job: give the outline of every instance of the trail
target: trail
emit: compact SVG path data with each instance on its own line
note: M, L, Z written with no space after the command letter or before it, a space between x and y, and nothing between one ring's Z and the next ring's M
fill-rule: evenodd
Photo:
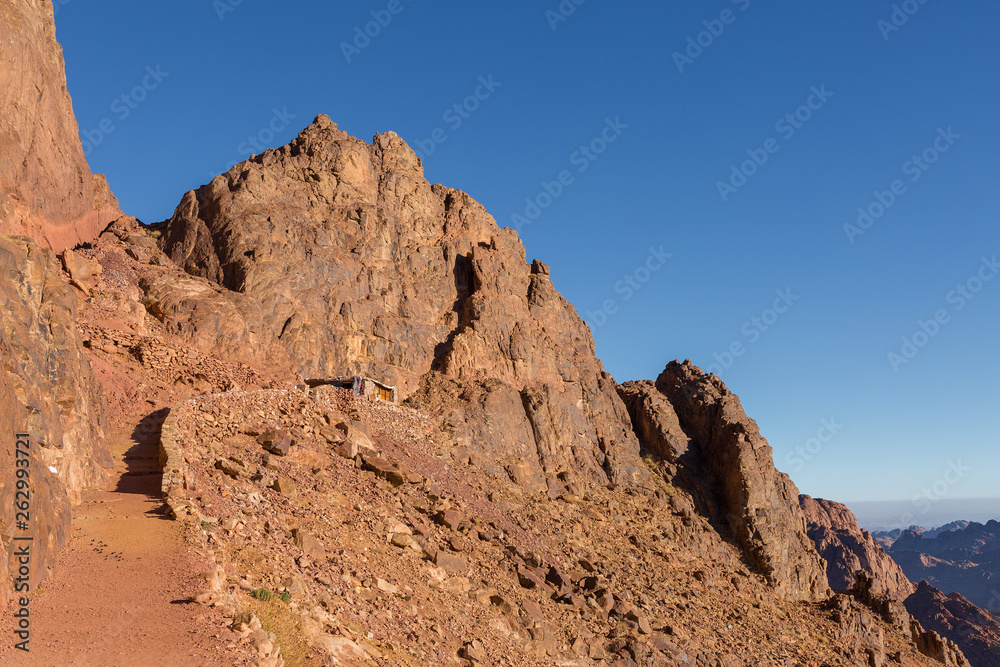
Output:
M60 552L54 576L44 582L32 598L30 653L14 649L9 641L0 650L0 665L101 666L217 665L227 667L248 664L239 648L228 647L235 635L222 626L222 613L187 600L204 588L205 563L184 538L184 525L169 520L160 499L160 472L157 462L159 427L167 412L163 406L141 418L124 414L112 408L115 486L110 489L84 492L82 504L74 508L70 543Z

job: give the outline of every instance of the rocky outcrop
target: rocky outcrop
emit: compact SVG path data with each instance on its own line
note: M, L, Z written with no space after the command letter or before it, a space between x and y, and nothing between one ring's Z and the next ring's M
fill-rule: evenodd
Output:
M57 252L96 237L101 228L120 215L119 207L103 176L92 176L84 155L70 97L67 91L62 49L56 41L53 4L48 0L0 0L0 23L4 37L0 42L0 163L0 233L30 236L40 245L52 247Z
M905 600L915 589L902 570L873 538L870 533L860 528L853 513L842 504L822 499L814 499L807 495L799 495L799 501L807 522L809 536L813 541L817 550L827 563L827 575L831 587L836 590L849 590L854 586L859 572L865 572L874 581L874 591L899 601Z
M655 382L627 383L621 391L644 449L667 462L674 482L690 490L705 512L725 529L731 530L751 563L787 598L817 601L826 597L828 588L824 565L806 534L806 524L797 500L798 492L789 478L774 468L771 448L760 434L756 423L744 413L737 396L729 391L720 380L685 361L670 363Z
M907 609L928 631L932 631L957 645L973 667L992 667L1000 663L1000 622L986 611L977 607L956 592L948 596L925 581L920 583L915 593L908 598L905 603Z
M5 435L0 450L0 502L7 509L0 524L0 538L9 556L24 543L13 538L32 536L29 584L32 590L52 569L57 551L69 538L70 500L79 500L82 488L103 483L112 464L104 398L91 373L90 366L75 326L76 297L73 289L61 275L53 253L24 238L0 237L0 380L0 431ZM15 475L15 434L26 434L30 491L27 527L18 525L14 509L17 479ZM13 587L10 577L0 578L0 604L9 602Z
M904 634L909 634L911 640L920 652L947 665L970 664L974 667L993 667L1000 656L999 625L988 613L976 607L958 594L947 596L924 581L917 587L902 577L902 571L881 549L868 533L859 529L854 516L844 505L801 495L800 501L809 523L809 534L814 539L821 554L827 559L831 582L834 588L848 588L837 584L852 572L856 578L850 589L850 594Z
M38 583L51 573L57 551L68 540L70 531L70 505L63 485L37 455L39 444L37 440L17 437L23 434L28 415L27 411L15 395L6 373L0 373L0 431L4 434L3 445L0 449L0 470L4 471L0 484L0 501L5 509L0 520L0 538L6 557L4 562L8 565L0 579L0 609L7 609L12 599L19 597L27 590L34 590ZM18 524L18 520L23 518L15 513L15 501L24 502L24 496L16 497L17 490L15 470L27 470L30 491L27 527ZM28 576L20 582L16 582L21 564L16 555L27 543L31 558L27 566ZM27 458L14 453L19 439L28 446L20 449L27 454ZM27 466L17 467L15 458L29 461ZM0 355L6 359L12 350L4 349ZM16 538L31 537L30 542Z
M39 445L38 454L45 467L54 469L71 500L78 501L82 489L103 484L108 478L112 462L104 395L94 377L75 322L77 295L60 271L54 255L50 250L40 248L27 239L0 236L0 293L4 306L0 314L4 352L0 366L17 400L29 412L22 428Z
M528 262L516 232L498 227L492 217L465 193L426 182L417 155L395 133L378 134L370 145L341 131L327 116L320 116L290 144L255 157L184 197L171 220L162 225L164 251L190 275L186 280L153 271L142 279L153 312L167 327L198 346L253 363L269 360L290 364L305 378L359 374L399 387L402 396L438 394L443 382L454 389L439 407L453 437L447 445L454 455L516 480L532 490L558 492L572 484L637 484L649 476L638 456L639 447L613 383L595 356L591 334L572 306L555 290L546 264ZM485 434L502 434L499 442L483 439Z

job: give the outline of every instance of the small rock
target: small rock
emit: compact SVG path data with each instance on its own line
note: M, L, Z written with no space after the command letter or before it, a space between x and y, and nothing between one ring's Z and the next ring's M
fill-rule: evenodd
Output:
M271 488L285 496L289 496L295 493L296 489L296 486L293 480L285 476L279 476L271 486Z
M302 530L297 528L293 530L293 535L296 545L302 550L304 554L316 560L321 562L325 559L326 553L324 547L316 538Z
M279 456L286 456L292 445L292 440L289 432L274 428L269 428L259 435L257 438L258 443L267 451Z
M390 543L395 546L403 548L410 547L414 542L413 538L411 535L403 533L392 533L390 536Z
M380 591L391 594L397 594L399 591L398 587L380 578L376 578L376 586Z
M248 471L241 461L232 458L228 459L220 459L215 462L215 467L231 477L235 479L243 475L246 475Z
M437 566L449 572L457 574L464 572L468 569L468 563L461 557L439 549L435 555L434 561Z
M390 462L384 458L372 455L363 456L362 469L373 472L376 476L386 480L395 487L399 487L407 482L399 470Z
M529 589L536 589L541 591L547 595L551 595L553 591L539 576L522 566L518 566L517 570L517 574L520 585L524 588Z

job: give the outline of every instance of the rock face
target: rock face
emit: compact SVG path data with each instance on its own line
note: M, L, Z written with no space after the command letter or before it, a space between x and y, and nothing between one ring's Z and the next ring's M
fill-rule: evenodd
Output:
M760 434L756 423L744 413L737 396L730 392L717 377L703 372L686 361L670 363L655 382L626 383L622 392L641 442L648 451L666 460L673 470L675 483L691 491L703 511L734 534L749 560L782 594L791 599L818 600L825 598L829 591L823 562L806 534L806 524L797 500L798 492L789 478L775 469L770 446Z
M831 587L836 590L850 590L855 584L858 572L865 572L872 578L874 591L898 601L904 601L915 589L902 570L873 538L868 532L860 528L854 515L847 507L839 503L822 499L814 499L807 495L799 495L799 502L807 521L809 537L813 540L817 550L827 563L827 574Z
M18 526L14 508L16 488L15 470L22 469L16 467L15 458L16 434L21 434L27 419L27 412L16 397L6 373L0 373L0 427L4 436L4 445L0 450L0 470L4 471L0 484L0 501L6 509L0 522L0 536L6 557L5 562L11 564L0 578L0 608L7 609L12 599L24 594L23 590L16 591L13 572L17 572L15 553L24 543L13 538L31 536L30 548L31 558L28 585L31 591L51 572L58 549L67 542L70 532L70 505L63 485L37 456L38 440L28 439L29 463L27 467L31 488L28 530Z
M40 245L52 247L57 252L96 237L101 228L120 215L119 207L103 176L92 176L84 155L66 83L62 49L56 41L53 4L48 0L0 0L0 23L4 37L0 42L0 163L0 233L30 236Z
M104 395L94 377L75 322L77 302L75 291L60 272L54 254L23 238L0 236L0 298L5 306L0 311L2 346L0 368L19 403L29 412L20 430L30 433L44 467L53 467L72 501L78 501L82 488L102 485L108 478L112 462Z
M957 644L973 667L993 667L1000 663L1000 623L987 612L974 605L959 594L946 595L924 581L905 602L906 608L924 627Z
M31 590L52 570L56 553L69 537L70 500L79 500L82 488L103 483L112 464L104 398L95 380L74 323L77 296L61 274L53 253L24 238L0 237L0 376L0 427L4 443L0 450L0 502L7 508L0 523L0 537L8 554L12 554L19 544L12 537L32 535ZM17 527L13 510L16 489L14 435L28 434L31 490L28 531ZM13 587L9 576L0 577L0 597L3 603L9 602Z
M576 482L634 484L648 478L615 385L595 356L590 330L556 290L543 263L528 264L516 232L499 228L485 210L465 193L426 182L417 155L395 133L378 134L370 145L341 131L327 116L320 116L289 145L252 158L183 198L172 219L163 225L162 249L195 279L146 278L143 283L158 319L196 345L255 363L267 358L290 364L306 378L360 374L397 386L404 398L420 388L425 395L435 394L443 382L463 397L440 407L454 434L455 454L534 489L556 491ZM483 439L495 435L500 445Z

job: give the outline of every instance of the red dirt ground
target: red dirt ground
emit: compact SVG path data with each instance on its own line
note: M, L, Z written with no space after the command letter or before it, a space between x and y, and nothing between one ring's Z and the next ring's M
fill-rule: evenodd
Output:
M199 573L207 572L207 563L185 539L184 525L168 520L160 496L160 476L156 463L159 424L165 415L164 409L142 416L134 413L152 408L120 400L123 388L108 367L97 362L96 367L108 393L114 432L115 488L84 492L82 505L73 508L71 540L59 555L54 576L44 581L32 597L30 653L13 648L13 640L0 647L0 665L89 666L234 666L250 664L243 647L234 645L238 636L223 626L222 612L187 601L207 587ZM159 400L152 407L163 407Z

